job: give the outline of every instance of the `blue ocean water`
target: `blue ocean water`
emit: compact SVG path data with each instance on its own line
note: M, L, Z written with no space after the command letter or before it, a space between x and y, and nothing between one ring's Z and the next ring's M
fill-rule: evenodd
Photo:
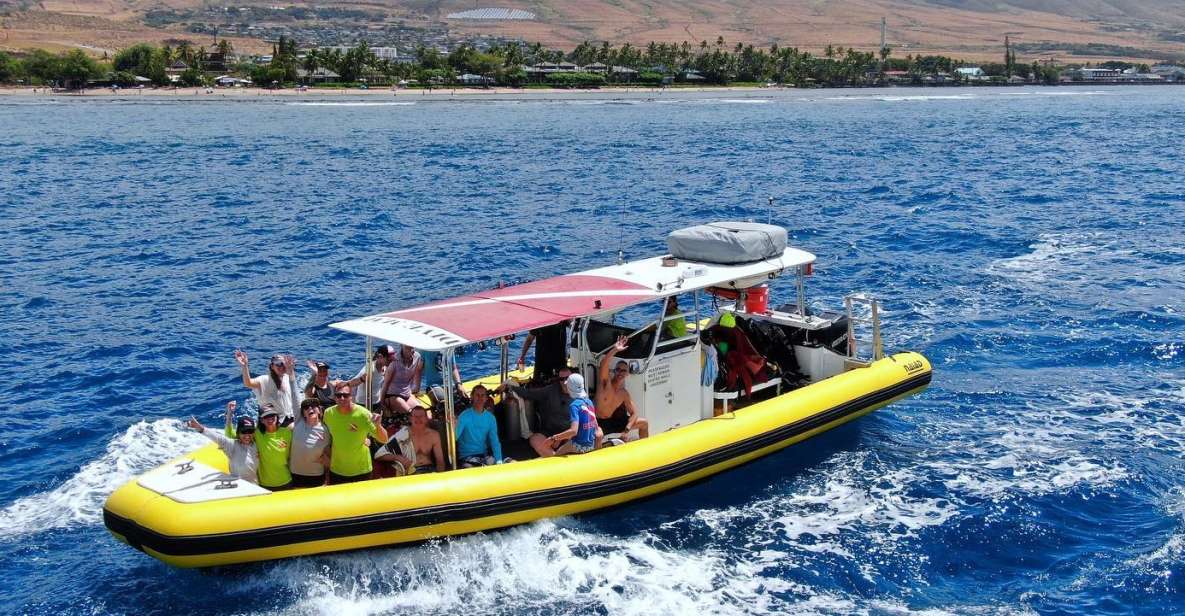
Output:
M1181 89L857 90L514 101L254 102L41 101L0 103L0 357L11 391L0 432L0 610L16 613L530 613L1042 613L1179 613L1185 610L1185 226L1184 104ZM846 291L867 290L882 298L887 348L925 352L936 368L931 390L801 445L681 491L611 511L423 545L205 571L173 570L111 539L100 522L102 501L122 482L204 441L180 427L183 416L215 421L226 399L246 400L231 350L247 349L258 369L273 351L326 360L343 376L362 364L358 339L326 329L326 323L517 280L565 273L660 252L669 229L713 219L767 219L790 228L793 243L820 255L808 292L816 306L837 306ZM464 356L462 368L474 375L496 364L496 350Z

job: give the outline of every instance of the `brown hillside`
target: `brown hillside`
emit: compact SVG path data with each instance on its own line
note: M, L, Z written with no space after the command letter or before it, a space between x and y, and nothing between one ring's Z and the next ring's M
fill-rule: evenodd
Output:
M714 40L721 35L730 45L738 41L764 46L775 43L817 50L829 44L873 50L879 41L881 17L888 20L887 40L897 57L910 53L945 53L968 58L996 59L1001 56L1005 34L1022 46L1021 60L1052 56L1064 59L1071 46L1107 46L1094 57L1151 58L1185 54L1185 42L1170 41L1171 34L1185 30L1185 13L1175 0L504 0L375 0L281 1L242 0L233 6L339 7L364 10L383 17L383 22L449 29L453 35L495 35L541 42L566 49L584 40L641 43ZM152 9L200 10L213 5L203 0L40 0L0 0L1 17L0 48L81 46L90 49L115 49L140 40L155 41L178 36L198 40L202 36L185 33L179 25L155 29L143 25L143 14ZM533 21L448 20L449 13L481 7L518 8L537 14ZM266 49L268 45L249 39L233 39L239 49ZM359 30L375 26L374 21L345 25Z

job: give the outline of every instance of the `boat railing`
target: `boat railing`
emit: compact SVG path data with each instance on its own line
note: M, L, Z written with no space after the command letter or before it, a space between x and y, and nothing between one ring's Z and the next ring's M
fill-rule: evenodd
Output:
M848 326L847 365L851 368L867 366L873 362L883 358L884 354L880 329L879 310L879 303L876 298L866 293L855 293L845 295L844 300ZM858 336L860 328L856 326L863 326L871 329L871 339L868 344L862 344Z
M689 333L683 336L664 339L660 336L655 348L656 352L663 349L679 345L685 345L686 342L696 339L699 335L698 331L693 330L689 327ZM683 311L676 313L663 315L662 324L665 328L665 322L677 319L681 319L686 322L689 317L694 318L698 324L698 310L693 311Z

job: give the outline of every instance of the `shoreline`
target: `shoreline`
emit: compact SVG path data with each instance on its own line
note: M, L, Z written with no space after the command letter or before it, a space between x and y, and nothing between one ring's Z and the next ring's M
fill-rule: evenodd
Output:
M1127 84L1077 82L1056 85L1026 84L991 86L923 86L901 85L823 88L739 86L683 87L675 88L631 87L588 89L533 88L494 88L378 89L313 89L213 88L158 88L128 89L92 88L79 91L52 91L44 87L0 87L0 99L27 100L95 100L122 101L147 100L268 102L273 101L296 101L363 100L378 103L380 99L391 102L446 101L581 100L592 100L674 98L689 95L696 98L748 98L753 99L799 97L810 98L814 95L865 92L897 93L912 92L935 92L935 96L961 95L970 92L987 92L1069 88L1074 91L1088 85L1107 88L1182 85L1171 83L1143 84Z
M797 88L739 86L659 88L655 87L620 87L589 89L571 88L459 88L408 89L374 88L369 89L349 88L311 88L301 91L294 88L269 89L261 88L123 88L114 91L110 88L89 88L79 91L51 91L48 87L14 86L0 86L0 96L21 97L52 97L75 98L100 97L113 98L168 97L222 98L229 99L284 98L302 97L313 98L329 97L442 98L549 95L644 94L734 92L754 92L788 90L801 90Z

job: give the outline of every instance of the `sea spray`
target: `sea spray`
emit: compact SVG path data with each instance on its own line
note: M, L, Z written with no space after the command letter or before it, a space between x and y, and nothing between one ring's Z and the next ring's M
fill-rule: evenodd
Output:
M207 443L206 439L184 427L180 420L162 419L153 421L139 421L108 443L105 453L98 458L82 465L78 472L53 489L21 498L0 510L0 539L7 539L58 528L98 524L102 518L102 506L108 496L122 484L166 461Z

